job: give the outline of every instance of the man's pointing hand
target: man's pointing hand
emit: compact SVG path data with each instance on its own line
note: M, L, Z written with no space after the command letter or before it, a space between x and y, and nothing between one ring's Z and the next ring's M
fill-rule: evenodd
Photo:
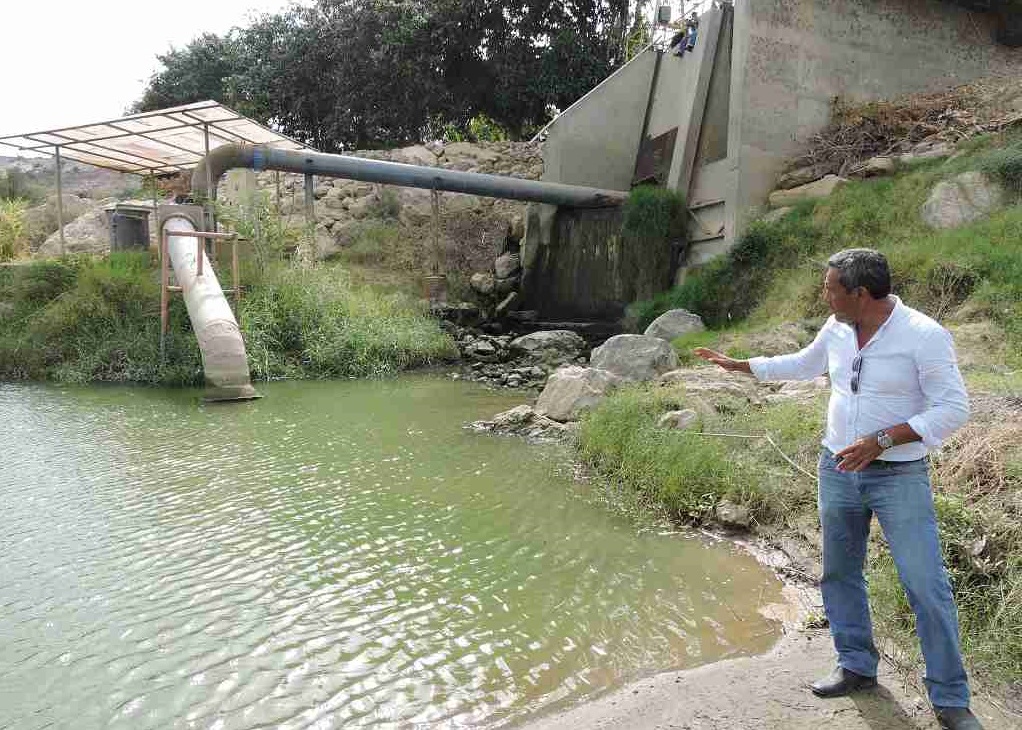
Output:
M715 364L728 371L751 374L751 368L748 361L731 358L719 352L706 348L697 348L692 352L699 357Z

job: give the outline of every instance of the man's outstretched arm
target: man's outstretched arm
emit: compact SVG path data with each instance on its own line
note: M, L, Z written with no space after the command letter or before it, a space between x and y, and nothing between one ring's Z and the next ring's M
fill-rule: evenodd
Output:
M693 353L703 359L713 363L728 371L735 372L742 372L748 374L752 374L752 370L748 360L743 360L731 358L723 354L708 348L696 348Z

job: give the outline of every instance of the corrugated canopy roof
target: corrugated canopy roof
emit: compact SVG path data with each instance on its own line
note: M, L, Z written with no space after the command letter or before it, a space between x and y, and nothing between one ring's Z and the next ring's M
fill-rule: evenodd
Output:
M0 144L27 151L53 155L59 146L61 158L87 163L99 167L135 174L162 174L191 170L206 153L206 133L208 129L210 150L228 143L267 144L286 149L307 149L303 145L260 124L214 101L205 101L166 109L127 116L116 120L10 136L0 138Z

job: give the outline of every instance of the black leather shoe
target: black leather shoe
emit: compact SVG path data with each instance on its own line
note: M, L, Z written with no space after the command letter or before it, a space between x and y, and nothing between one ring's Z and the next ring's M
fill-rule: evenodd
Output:
M943 730L982 730L982 726L978 720L968 708L958 707L946 707L934 706L934 711L940 727Z
M826 678L818 680L810 685L811 690L815 695L826 698L843 696L856 691L872 688L877 685L877 678L860 675L839 666Z

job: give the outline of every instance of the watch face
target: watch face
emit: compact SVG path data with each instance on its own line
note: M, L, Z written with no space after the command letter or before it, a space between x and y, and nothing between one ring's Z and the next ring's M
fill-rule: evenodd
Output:
M893 444L893 440L890 435L883 431L880 431L877 435L877 442L880 447L884 449L892 448Z

